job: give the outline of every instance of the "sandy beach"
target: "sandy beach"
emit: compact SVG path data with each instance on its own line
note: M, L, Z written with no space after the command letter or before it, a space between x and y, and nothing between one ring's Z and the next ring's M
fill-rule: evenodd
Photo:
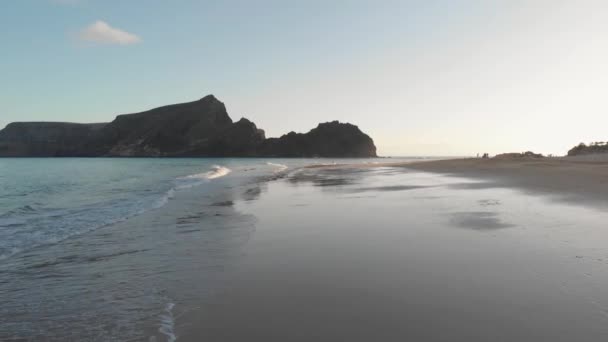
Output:
M468 187L479 188L512 188L526 192L540 194L548 196L555 200L560 200L605 208L608 204L608 155L585 155L587 156L544 158L510 158L506 159L458 158L400 162L383 162L359 164L313 165L306 167L314 169L318 168L333 169L356 168L360 169L386 167L407 169L440 174L448 176L463 177L476 180L476 182Z
M608 337L608 292L604 285L608 279L608 251L602 243L608 236L604 228L608 215L601 207L605 163L557 160L536 161L456 160L392 164L375 164L303 168L271 183L257 200L237 203L234 209L244 213L256 212L256 230L244 251L242 262L227 286L204 307L178 322L179 340L254 341L541 341L598 341ZM580 205L579 198L593 202L594 206Z
M478 186L516 188L524 191L540 193L551 196L555 199L607 208L608 203L608 160L603 156L587 156L574 158L506 159L482 159L478 158L462 159L452 159L391 165L405 167L411 169L448 175L474 178L484 182L473 186Z

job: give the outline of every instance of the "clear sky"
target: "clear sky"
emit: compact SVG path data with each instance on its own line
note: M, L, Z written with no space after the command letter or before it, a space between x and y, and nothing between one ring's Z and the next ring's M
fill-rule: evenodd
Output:
M291 131L308 131L319 122L337 120L354 123L373 137L381 155L465 155L530 150L561 155L580 141L608 141L608 1L517 1L466 1L278 0L274 1L132 0L0 0L0 128L12 121L56 121L97 122L110 121L118 114L140 111L167 104L190 101L211 93L224 102L234 121L245 115L272 137Z

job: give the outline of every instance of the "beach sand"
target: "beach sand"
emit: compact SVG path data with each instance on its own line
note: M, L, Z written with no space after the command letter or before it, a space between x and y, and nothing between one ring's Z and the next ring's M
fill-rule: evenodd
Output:
M256 200L236 203L235 210L256 215L256 230L246 248L240 265L228 285L206 306L178 320L179 341L598 341L608 339L608 256L606 222L608 214L602 206L606 165L562 160L524 161L450 160L405 164L360 165L304 168L270 184ZM580 205L578 198L593 202L594 206Z
M483 159L479 158L438 160L397 165L416 170L477 179L484 181L488 187L499 187L516 188L530 192L537 192L554 197L556 199L600 207L608 208L608 160L599 156L578 157L530 159Z

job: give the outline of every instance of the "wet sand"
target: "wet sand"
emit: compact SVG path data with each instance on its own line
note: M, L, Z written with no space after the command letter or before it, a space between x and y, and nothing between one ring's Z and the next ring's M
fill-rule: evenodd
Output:
M539 196L540 188L565 194L575 185L558 185L544 179L536 192L526 193L519 190L538 177L553 166L522 162L523 171L501 163L478 164L480 182L470 170L478 161L451 161L374 167L337 167L305 169L270 184L256 201L235 202L235 210L256 215L256 230L246 248L240 265L228 285L206 306L178 320L178 341L511 341L595 341L608 339L608 250L603 242L608 239L605 223L608 217L605 211ZM577 166L564 164L556 166L574 174ZM568 177L553 170L553 181ZM467 177L446 176L439 173L457 173ZM438 173L420 172L413 168L419 168ZM593 171L597 178L602 176L600 171Z
M586 158L554 158L532 159L482 159L478 158L464 159L454 159L402 164L397 165L420 171L432 172L455 176L468 177L485 181L487 186L496 187L517 188L525 191L542 193L558 199L599 207L608 208L608 160L594 156Z

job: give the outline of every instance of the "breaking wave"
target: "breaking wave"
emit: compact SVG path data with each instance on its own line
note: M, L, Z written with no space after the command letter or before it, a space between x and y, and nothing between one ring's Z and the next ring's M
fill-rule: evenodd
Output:
M212 170L202 173L185 176L180 179L214 179L219 178L225 176L231 172L229 168L217 165L213 165L211 169Z
M266 164L275 168L274 172L276 173L284 171L288 169L288 166L283 164L274 163L270 162L267 162Z
M177 186L176 184L175 190L186 189L201 185L211 180L219 178L228 175L231 171L229 168L217 165L213 165L210 170L206 172L189 175L177 178L176 180Z

